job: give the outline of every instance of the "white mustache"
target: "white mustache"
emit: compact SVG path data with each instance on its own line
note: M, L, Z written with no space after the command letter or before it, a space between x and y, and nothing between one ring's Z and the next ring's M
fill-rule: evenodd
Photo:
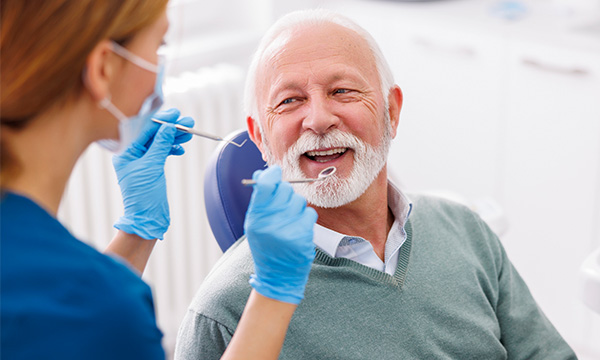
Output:
M292 147L288 151L287 156L291 156L293 158L297 158L307 152L321 149L336 148L360 149L365 146L356 136L340 130L335 129L325 135L320 136L310 132L304 132Z

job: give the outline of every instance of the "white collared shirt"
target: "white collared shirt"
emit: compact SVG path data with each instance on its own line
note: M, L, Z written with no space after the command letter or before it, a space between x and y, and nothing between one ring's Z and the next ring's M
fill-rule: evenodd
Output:
M388 180L388 205L394 216L394 221L388 235L385 246L384 261L381 260L375 252L370 242L360 237L345 235L316 224L314 230L314 242L319 248L332 257L339 257L346 258L380 271L393 275L396 269L398 261L399 250L406 239L406 234L404 227L412 208L412 204L400 190Z

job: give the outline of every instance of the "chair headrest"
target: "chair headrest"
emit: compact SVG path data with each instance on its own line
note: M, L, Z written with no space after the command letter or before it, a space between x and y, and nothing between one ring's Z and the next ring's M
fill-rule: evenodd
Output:
M248 139L248 141L240 148L225 142L221 143L214 152L209 161L205 175L204 191L206 211L210 226L217 241L222 250L226 251L232 244L244 234L243 226L246 212L252 192L252 187L242 185L241 180L245 178L252 178L253 171L267 167L261 153L250 139L246 130L237 130L226 138L239 144Z

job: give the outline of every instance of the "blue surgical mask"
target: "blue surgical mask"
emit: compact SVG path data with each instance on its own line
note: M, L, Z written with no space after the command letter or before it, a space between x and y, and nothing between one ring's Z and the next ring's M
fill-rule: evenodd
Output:
M137 115L128 117L121 112L110 100L110 95L99 102L99 106L104 108L119 120L119 140L106 139L98 141L98 144L111 151L117 153L123 152L141 133L145 124L151 121L151 117L157 112L164 102L164 97L162 87L164 72L164 58L159 56L159 61L157 65L153 64L138 56L113 41L113 51L120 56L142 68L157 74L154 91L151 95L147 97L140 108Z

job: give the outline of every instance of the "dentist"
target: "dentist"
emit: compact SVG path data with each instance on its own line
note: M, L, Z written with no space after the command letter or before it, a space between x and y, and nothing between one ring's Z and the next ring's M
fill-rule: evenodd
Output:
M157 328L150 289L140 278L157 239L162 239L170 223L164 167L167 156L184 154L182 146L192 136L176 131L174 123L192 127L195 121L174 110L157 112L162 103L163 62L157 54L168 25L165 0L46 0L42 2L26 0L3 0L0 4L1 27L0 44L0 108L1 202L0 215L1 355L8 359L165 359L165 353L161 346L162 332ZM313 228L317 215L289 185L281 182L281 169L274 167L254 175L257 181L248 211L245 228L255 264L255 272L250 281L253 288L237 330L223 358L275 359L279 354L291 316L301 300L314 256ZM56 218L61 198L72 170L82 153L93 141L114 152L113 162L124 201L124 214L114 225L119 230L105 251L112 256L103 255L72 236ZM151 122L152 117L165 121L162 125Z

